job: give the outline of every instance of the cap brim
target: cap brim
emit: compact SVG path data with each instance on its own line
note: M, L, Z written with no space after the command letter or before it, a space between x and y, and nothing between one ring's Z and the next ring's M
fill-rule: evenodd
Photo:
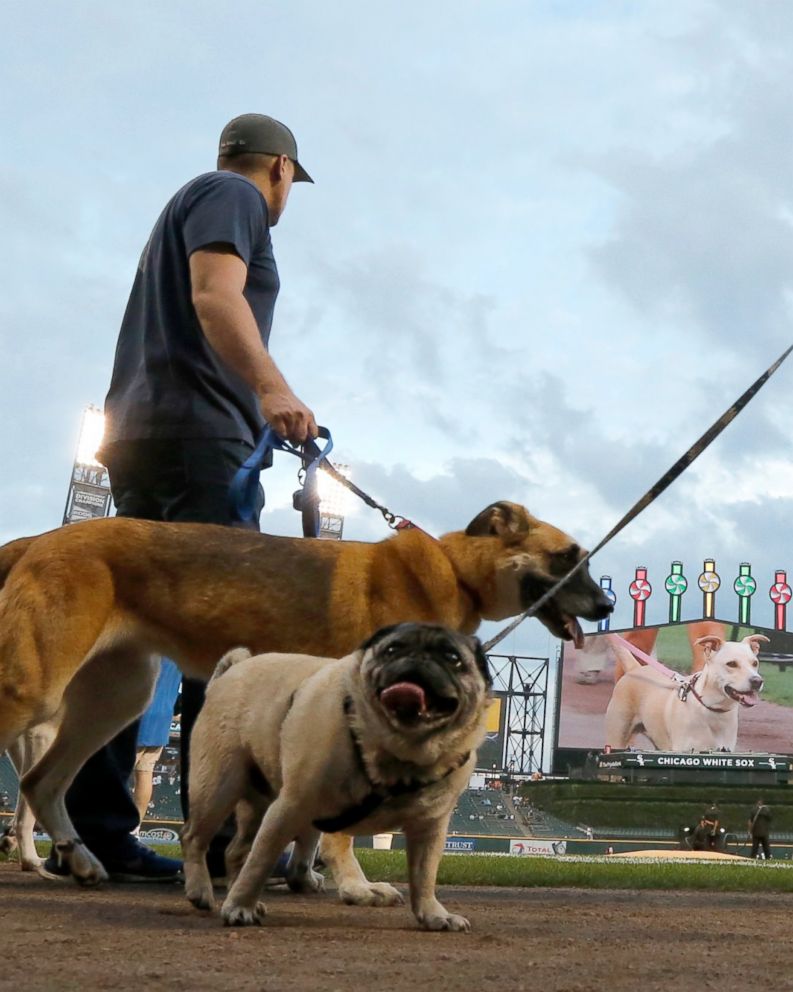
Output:
M300 163L293 159L294 171L293 182L305 182L314 183L314 181L302 166Z

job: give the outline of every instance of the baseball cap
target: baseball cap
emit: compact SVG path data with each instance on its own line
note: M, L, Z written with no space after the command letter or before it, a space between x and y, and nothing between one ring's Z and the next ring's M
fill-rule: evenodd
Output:
M274 155L287 155L294 164L294 182L314 182L310 176L298 161L296 140L291 130L284 124L268 116L250 113L241 115L231 120L222 130L219 143L219 154L227 156L246 153L254 153Z

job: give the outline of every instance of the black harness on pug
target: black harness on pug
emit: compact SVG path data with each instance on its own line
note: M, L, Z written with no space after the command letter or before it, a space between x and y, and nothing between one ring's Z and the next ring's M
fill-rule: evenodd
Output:
M344 711L348 719L348 726L353 750L359 770L370 786L371 791L359 802L346 808L336 816L314 820L313 826L324 833L342 832L365 819L375 811L386 801L414 793L439 783L464 765L470 757L470 751L459 758L457 762L438 778L429 781L414 779L389 786L373 782L365 766L360 739L349 722L349 718L353 711L353 700L349 696L344 699Z

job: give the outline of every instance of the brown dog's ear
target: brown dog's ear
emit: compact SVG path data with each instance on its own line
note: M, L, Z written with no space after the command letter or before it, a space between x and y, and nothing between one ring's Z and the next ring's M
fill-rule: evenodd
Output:
M750 644L749 645L755 655L759 655L760 645L760 641L770 642L770 640L767 636L760 634L751 634L753 635L748 635L742 639L742 643Z
M496 536L500 537L527 533L530 529L533 519L525 508L517 504L506 501L500 501L492 504L476 516L467 527L465 532L467 536Z
M707 635L697 639L694 643L702 646L704 651L706 662L710 656L718 651L724 643L723 639L715 635Z

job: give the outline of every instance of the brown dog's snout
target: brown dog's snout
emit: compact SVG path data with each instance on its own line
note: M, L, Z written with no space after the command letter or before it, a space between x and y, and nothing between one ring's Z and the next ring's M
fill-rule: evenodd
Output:
M603 620L613 613L614 605L612 601L606 594L602 586L593 580L588 570L584 570L579 573L573 584L575 592L581 596L586 604L583 608L580 607L574 611L588 620Z
M613 612L614 608L613 604L607 599L604 596L601 601L596 606L594 619L599 620L604 619L610 615Z

